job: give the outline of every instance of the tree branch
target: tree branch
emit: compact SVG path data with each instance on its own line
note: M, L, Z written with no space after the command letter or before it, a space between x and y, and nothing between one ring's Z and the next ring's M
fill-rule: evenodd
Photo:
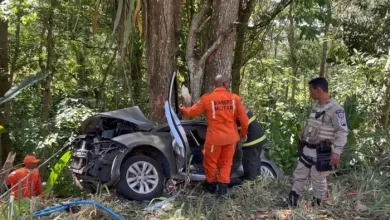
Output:
M198 12L194 15L192 20L191 23L190 29L187 41L186 50L186 58L188 67L190 71L190 72L194 73L195 71L195 66L197 62L195 58L194 51L195 46L196 42L196 33L199 27L201 19L203 18L206 13L209 7L209 3L208 0L205 0L199 12Z
M200 33L206 25L205 25L211 18L211 16L207 17L207 18L200 26L196 31L196 33Z
M255 29L262 28L266 26L274 20L277 15L281 12L293 2L293 0L283 0L282 2L278 4L278 5L272 12L268 13L262 17L266 17L264 20L257 24L252 27L248 27L248 29Z
M207 50L201 57L198 62L199 65L204 65L206 60L210 55L212 53L216 50L218 46L222 43L225 38L226 37L237 27L235 26L239 23L233 23L230 27L229 29L222 33L221 34L217 39Z

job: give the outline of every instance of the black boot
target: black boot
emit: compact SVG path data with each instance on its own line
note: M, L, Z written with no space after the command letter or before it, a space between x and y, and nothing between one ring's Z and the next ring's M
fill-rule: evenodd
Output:
M205 182L205 187L208 192L212 194L215 194L217 190L217 185L214 181L214 183L211 183Z
M296 208L298 204L299 196L296 192L292 190L291 192L290 190L288 201L288 205L291 207Z
M218 196L226 196L227 192L227 184L219 183L218 184Z
M319 199L315 197L313 197L313 200L311 205L313 206L311 207L317 206L321 206L321 199Z

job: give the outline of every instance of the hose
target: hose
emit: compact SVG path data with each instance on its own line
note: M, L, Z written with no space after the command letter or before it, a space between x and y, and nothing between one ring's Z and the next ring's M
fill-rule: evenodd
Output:
M47 208L48 209L41 210L34 213L33 217L37 217L48 216L56 212L63 211L67 209L72 206L81 205L92 205L99 208L104 211L111 216L116 220L124 220L124 218L123 218L106 207L98 203L89 201L75 201L73 202L72 202Z

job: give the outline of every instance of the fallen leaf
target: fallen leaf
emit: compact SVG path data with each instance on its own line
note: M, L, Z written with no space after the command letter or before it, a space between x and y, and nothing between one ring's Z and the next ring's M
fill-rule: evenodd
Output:
M359 200L358 202L357 200L356 211L363 212L368 210L368 207L365 205Z
M268 211L267 208L258 208L257 211L262 212L267 212Z

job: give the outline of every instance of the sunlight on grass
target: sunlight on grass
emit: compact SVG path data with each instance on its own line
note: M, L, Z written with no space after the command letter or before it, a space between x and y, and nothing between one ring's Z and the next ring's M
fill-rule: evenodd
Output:
M293 210L280 208L279 204L287 196L291 186L291 179L287 177L278 181L265 179L254 183L248 183L231 188L227 199L219 199L214 195L204 193L200 187L195 187L196 183L189 185L187 190L181 190L182 194L173 201L163 206L160 213L148 213L142 210L148 206L150 202L142 202L128 201L103 191L96 195L89 195L88 199L102 204L126 219L235 219L390 219L390 194L389 190L390 182L389 174L382 172L370 167L359 167L361 168L341 176L332 175L329 179L329 192L330 198L319 207L311 207L312 193L306 191L299 203L299 207ZM63 202L68 202L72 200L46 200L34 199L29 202L24 201L20 207L14 207L20 211L19 219L29 219L35 211ZM74 214L78 219L101 219L108 216L94 207L83 206L79 212ZM41 219L68 219L72 214L68 212L63 212ZM6 216L9 205L6 201L0 204L2 216ZM18 206L17 202L13 205Z

